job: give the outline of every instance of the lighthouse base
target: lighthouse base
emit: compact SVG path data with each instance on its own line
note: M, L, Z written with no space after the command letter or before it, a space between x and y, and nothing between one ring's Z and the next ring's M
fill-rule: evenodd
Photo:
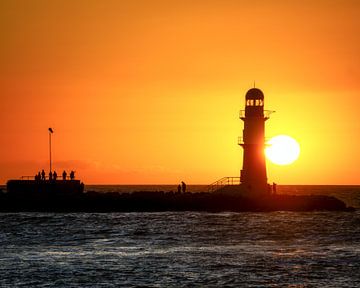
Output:
M215 191L214 193L230 195L236 196L240 196L248 198L255 198L262 197L267 195L271 195L271 192L270 185L266 184L267 185L261 185L253 186L244 184L240 184L238 185L226 185Z

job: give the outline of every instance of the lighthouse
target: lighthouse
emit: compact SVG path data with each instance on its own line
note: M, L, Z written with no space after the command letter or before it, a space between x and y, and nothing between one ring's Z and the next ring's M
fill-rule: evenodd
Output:
M264 94L260 89L252 88L246 93L245 100L245 110L240 110L240 118L244 123L243 135L239 139L239 145L243 147L243 166L240 175L240 181L243 191L250 195L255 195L265 193L267 192L267 180L265 156L264 152L265 144L265 123L269 118L269 116L272 111L264 110Z

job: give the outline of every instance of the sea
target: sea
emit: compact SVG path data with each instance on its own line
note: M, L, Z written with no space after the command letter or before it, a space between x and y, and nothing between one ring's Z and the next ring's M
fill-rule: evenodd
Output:
M294 212L238 213L228 212L216 213L194 212L129 213L0 213L0 287L360 287L360 186L279 186L278 193L299 194L319 194L335 196L357 209L353 212ZM156 191L175 191L176 186L168 185L127 186L123 185L101 186L85 186L85 191L110 192ZM202 192L206 186L198 185L188 185L188 192Z

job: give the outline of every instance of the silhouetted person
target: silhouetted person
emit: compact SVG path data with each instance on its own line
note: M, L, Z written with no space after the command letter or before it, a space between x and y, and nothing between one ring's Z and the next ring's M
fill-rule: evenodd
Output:
M186 186L185 182L182 181L181 184L182 192L185 193L186 191Z
M49 181L51 181L53 176L52 172L50 170L49 175Z
M181 193L182 188L180 184L177 186L177 189L178 193Z
M57 174L55 170L53 173L53 178L55 182L57 179Z
M45 172L43 168L41 174L41 179L44 180L45 180Z
M273 188L272 191L273 189L273 194L276 194L277 190L277 185L274 181L272 187Z
M70 174L70 179L73 180L74 180L75 176L75 172L73 171L71 171Z
M65 170L64 170L62 174L63 180L66 180L67 174Z
M272 194L272 186L269 184L267 184L267 192L268 194Z

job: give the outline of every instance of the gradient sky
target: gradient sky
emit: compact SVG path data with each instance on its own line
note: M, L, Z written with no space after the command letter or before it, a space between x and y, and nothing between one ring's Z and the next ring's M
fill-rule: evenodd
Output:
M267 138L283 133L293 137L301 144L301 156L293 165L277 166L268 162L268 179L281 184L359 184L360 174L360 1L335 0L289 1L243 1L239 0L193 1L104 1L54 0L34 1L1 0L0 5L0 149L0 184L23 175L34 175L40 168L48 169L48 127L54 128L53 149L54 167L58 171L74 169L85 184L152 184L177 183L182 180L190 184L208 184L224 176L239 176L242 163L242 149L237 144L237 137L242 134L243 124L238 118L238 111L244 108L244 95L254 82L265 93L265 109L278 111L266 122Z

